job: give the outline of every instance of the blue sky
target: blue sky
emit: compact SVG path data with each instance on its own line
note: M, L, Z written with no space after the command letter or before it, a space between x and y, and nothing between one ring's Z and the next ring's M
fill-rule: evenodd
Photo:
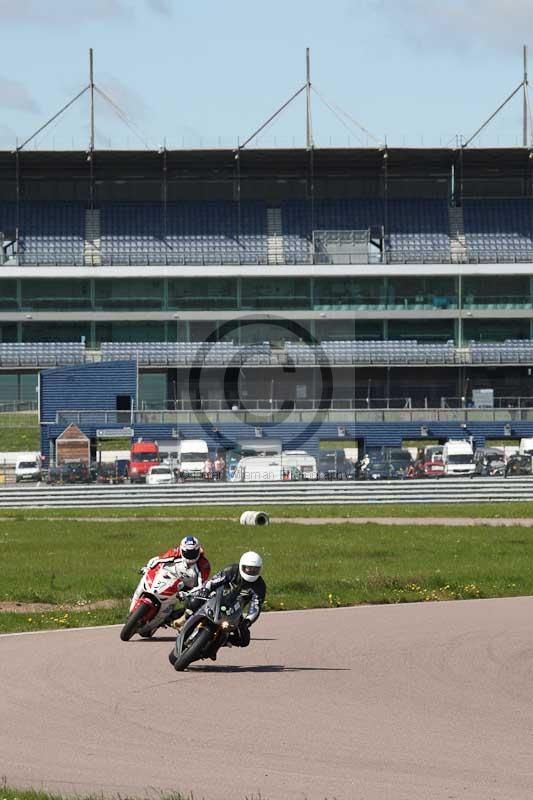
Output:
M455 144L456 134L470 135L522 79L522 50L532 26L529 0L285 0L31 0L0 0L3 33L0 69L0 147L10 147L25 139L87 83L88 48L95 48L95 82L125 111L141 138L125 126L99 97L96 106L97 146L104 147L158 147L232 146L246 138L305 81L305 46L311 47L312 83L330 105L343 109L381 141L400 146ZM313 127L317 146L373 144L346 116L339 119L313 95ZM88 106L85 97L45 134L36 139L40 148L84 147L88 140ZM255 143L259 146L301 146L305 140L305 104L302 96ZM520 145L522 101L517 97L477 142L482 145Z

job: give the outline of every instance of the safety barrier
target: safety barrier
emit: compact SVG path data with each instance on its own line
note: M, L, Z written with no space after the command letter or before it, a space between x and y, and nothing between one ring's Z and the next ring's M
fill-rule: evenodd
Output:
M291 482L248 484L204 483L179 484L168 486L126 485L116 486L48 486L44 485L15 487L0 486L0 508L57 508L172 506L239 505L295 504L305 506L321 504L339 504L446 503L502 502L533 500L533 476L510 478L448 478L441 480L359 482L344 481L334 482Z

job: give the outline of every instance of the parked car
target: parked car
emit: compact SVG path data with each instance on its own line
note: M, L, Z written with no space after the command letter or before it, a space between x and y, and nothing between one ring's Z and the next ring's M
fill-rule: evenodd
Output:
M94 473L94 479L97 483L116 484L124 482L125 478L124 472L119 470L116 463L102 462L96 466Z
M409 476L413 466L413 460L411 455L408 450L400 448L391 448L384 451L385 459L390 463L390 478L405 478Z
M532 474L532 456L528 454L515 454L508 459L505 470L505 477L510 476L515 476L528 475Z
M91 482L92 476L88 465L82 462L71 462L62 465L49 468L46 477L46 483L87 483Z
M390 463L380 454L370 456L366 459L363 460L363 464L361 468L360 475L363 480L385 480L390 478Z
M495 448L480 448L474 453L475 474L483 476L504 476L506 467L505 459L503 450Z
M40 481L42 476L41 467L40 463L36 460L20 460L16 462L15 471L15 482L30 481Z
M414 462L409 472L409 477L418 478L441 478L444 474L444 464L442 459L428 459L424 457Z
M165 485L172 484L176 482L175 474L172 468L167 465L161 464L156 466L152 466L148 471L146 475L146 481L147 485Z
M346 478L348 473L351 472L345 453L343 449L334 449L336 450L323 451L319 453L317 465L318 480L338 480Z

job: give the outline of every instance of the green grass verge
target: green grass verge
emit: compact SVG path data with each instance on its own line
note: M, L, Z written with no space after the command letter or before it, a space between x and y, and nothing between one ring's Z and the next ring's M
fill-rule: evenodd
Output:
M289 520L298 517L318 518L361 517L412 517L421 518L452 517L507 518L533 518L533 502L505 502L488 503L390 504L272 505L268 504L255 506L255 510L264 510L272 516ZM237 522L242 512L250 508L250 504L238 505L185 505L149 507L64 509L26 508L0 508L0 517L23 519L72 518L118 518L123 517L139 519L165 518L184 519L230 519Z
M153 554L163 551L187 532L200 536L215 569L236 560L244 550L257 549L263 556L268 587L267 610L310 608L369 603L388 603L533 594L533 535L529 530L517 527L386 526L374 523L304 526L288 521L263 528L245 527L227 520L188 521L186 526L158 518L105 522L77 521L58 515L52 520L30 521L22 516L0 521L0 551L3 563L20 565L21 569L4 571L0 592L0 601L56 604L54 611L41 614L0 612L0 632L120 622L138 578L136 570ZM88 611L84 606L87 602L110 599L118 601L118 607Z
M66 800L66 796L49 793L42 791L17 789L4 785L0 785L0 800ZM185 795L178 792L169 794L162 794L159 800L193 800L192 795ZM91 795L81 795L69 796L74 800L102 800L102 794L95 794ZM117 795L114 800L124 800L123 796Z
M40 451L40 432L37 414L29 413L2 413L0 416L0 450L5 451Z

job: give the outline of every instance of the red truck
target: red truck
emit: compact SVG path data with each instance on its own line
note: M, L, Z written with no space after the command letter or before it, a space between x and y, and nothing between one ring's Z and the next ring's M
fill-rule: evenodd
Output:
M145 482L147 473L150 468L160 463L159 454L159 450L157 442L147 441L141 439L136 442L132 443L130 451L130 459L128 467L128 476L131 483L141 482Z

